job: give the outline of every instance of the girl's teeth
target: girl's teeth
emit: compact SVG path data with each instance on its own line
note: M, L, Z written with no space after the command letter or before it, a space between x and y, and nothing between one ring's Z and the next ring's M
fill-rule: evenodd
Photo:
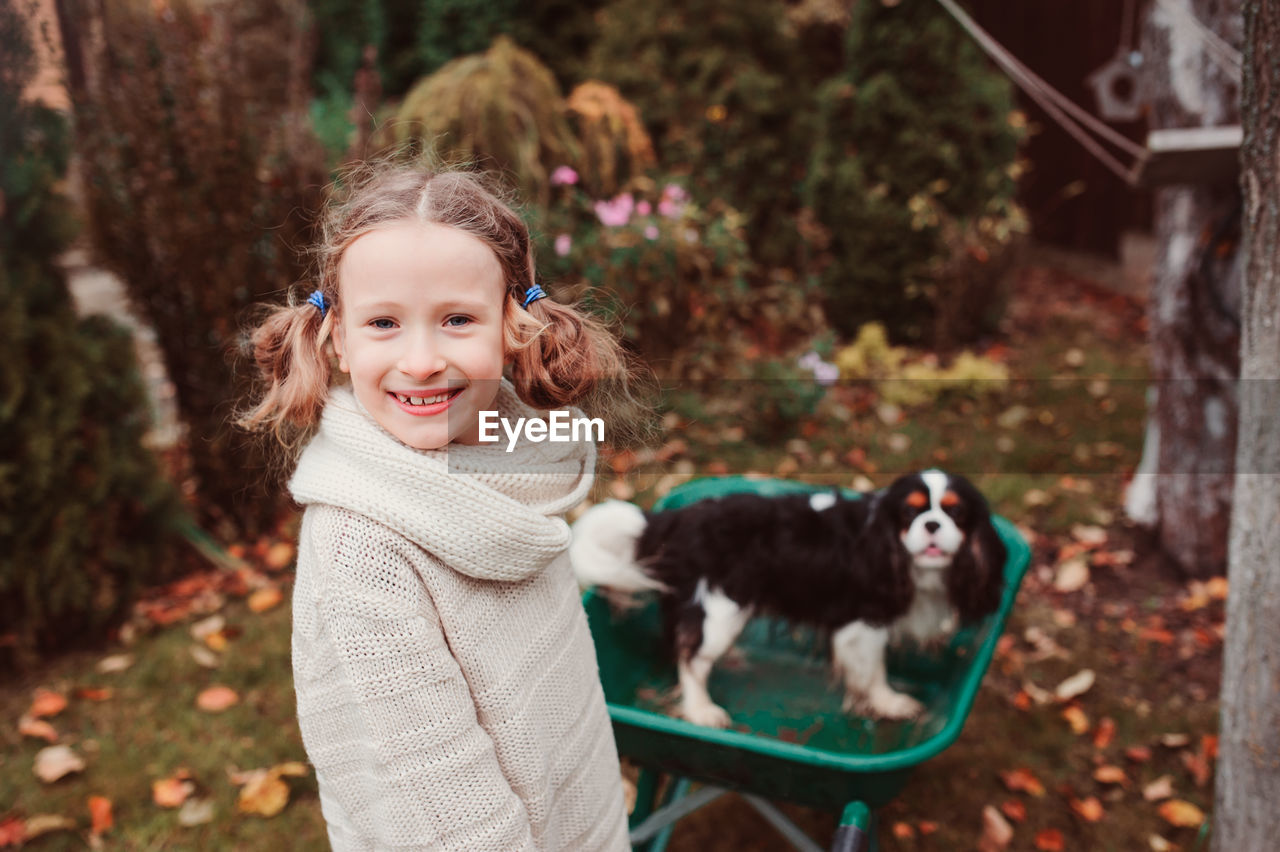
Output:
M397 394L397 398L403 403L417 406L442 402L449 398L452 392L445 392L429 398L413 397Z

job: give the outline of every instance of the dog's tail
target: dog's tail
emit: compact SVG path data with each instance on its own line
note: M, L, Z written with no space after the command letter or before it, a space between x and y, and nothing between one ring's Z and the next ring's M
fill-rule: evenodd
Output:
M574 573L582 586L596 585L624 593L636 593L649 590L664 591L666 587L647 573L635 557L636 546L648 523L644 511L632 504L615 500L610 500L589 508L574 524L569 552Z

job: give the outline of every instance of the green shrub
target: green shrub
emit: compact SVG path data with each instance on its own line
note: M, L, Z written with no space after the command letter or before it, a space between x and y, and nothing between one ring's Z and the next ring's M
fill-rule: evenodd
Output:
M154 329L176 392L177 409L188 430L188 447L203 523L225 537L270 528L286 505L282 488L267 481L265 449L249 442L229 422L234 403L247 395L250 376L234 377L230 364L248 308L273 299L304 274L297 249L308 241L308 223L327 178L323 150L308 128L305 24L289 5L270 0L198 6L186 0L171 0L162 7L140 0L109 0L104 4L70 0L81 26L63 35L86 61L85 85L72 84L78 145L90 218L89 231L98 261L120 276L131 298Z
M417 140L447 161L466 160L484 168L505 171L529 200L545 203L550 193L550 170L557 164L576 164L577 146L566 119L564 97L552 73L531 54L503 35L484 53L455 59L416 85L408 94L386 132L391 141Z
M664 169L687 176L691 188L701 197L720 197L742 213L754 257L768 264L796 265L803 259L804 242L795 222L812 133L814 87L831 69L823 63L829 56L806 54L801 34L818 25L801 27L788 18L787 6L780 0L744 4L733 0L692 0L678 4L651 3L646 0L613 0L601 10L601 36L591 52L590 75L616 86L628 100L636 104L658 147L658 160Z
M0 305L0 482L0 668L29 663L35 653L103 638L106 628L127 613L136 586L160 579L169 560L178 504L173 490L161 478L154 458L140 443L150 418L130 335L101 317L78 320L55 260L73 231L68 204L54 189L64 174L70 146L64 119L51 110L19 100L35 69L23 19L7 4L0 8Z
M855 6L848 32L845 72L824 84L818 94L819 118L805 195L830 240L821 276L830 322L848 337L864 322L883 321L894 339L935 343L938 306L960 304L981 315L998 296L999 262L959 270L953 261L969 251L994 261L1018 223L1012 169L1022 132L1013 120L1011 85L989 65L972 42L935 4L914 2L897 4L861 3ZM989 329L979 322L968 328L952 317L945 334L962 337ZM1004 234L1004 244L986 237Z

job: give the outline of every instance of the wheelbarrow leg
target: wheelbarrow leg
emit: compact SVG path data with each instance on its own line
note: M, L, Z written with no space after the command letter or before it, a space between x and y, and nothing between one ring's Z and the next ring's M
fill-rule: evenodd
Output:
M664 852L677 821L727 792L720 788L708 785L690 793L691 783L687 778L674 778L663 797L663 804L630 830L630 841L635 852Z
M875 852L878 846L875 837L875 816L867 805L860 801L853 801L846 806L843 812L832 843L831 852Z

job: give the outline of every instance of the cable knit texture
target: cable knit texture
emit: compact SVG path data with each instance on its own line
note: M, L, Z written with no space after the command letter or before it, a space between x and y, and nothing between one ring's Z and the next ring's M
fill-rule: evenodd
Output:
M582 500L590 486L595 450L588 444L521 442L508 454L503 443L420 452L399 443L364 413L348 389L334 389L316 435L302 454L290 487L304 514L294 595L293 664L301 732L318 779L321 803L334 850L629 850L619 767L592 642L567 557L569 526L558 516ZM496 406L505 418L537 416L504 380Z

